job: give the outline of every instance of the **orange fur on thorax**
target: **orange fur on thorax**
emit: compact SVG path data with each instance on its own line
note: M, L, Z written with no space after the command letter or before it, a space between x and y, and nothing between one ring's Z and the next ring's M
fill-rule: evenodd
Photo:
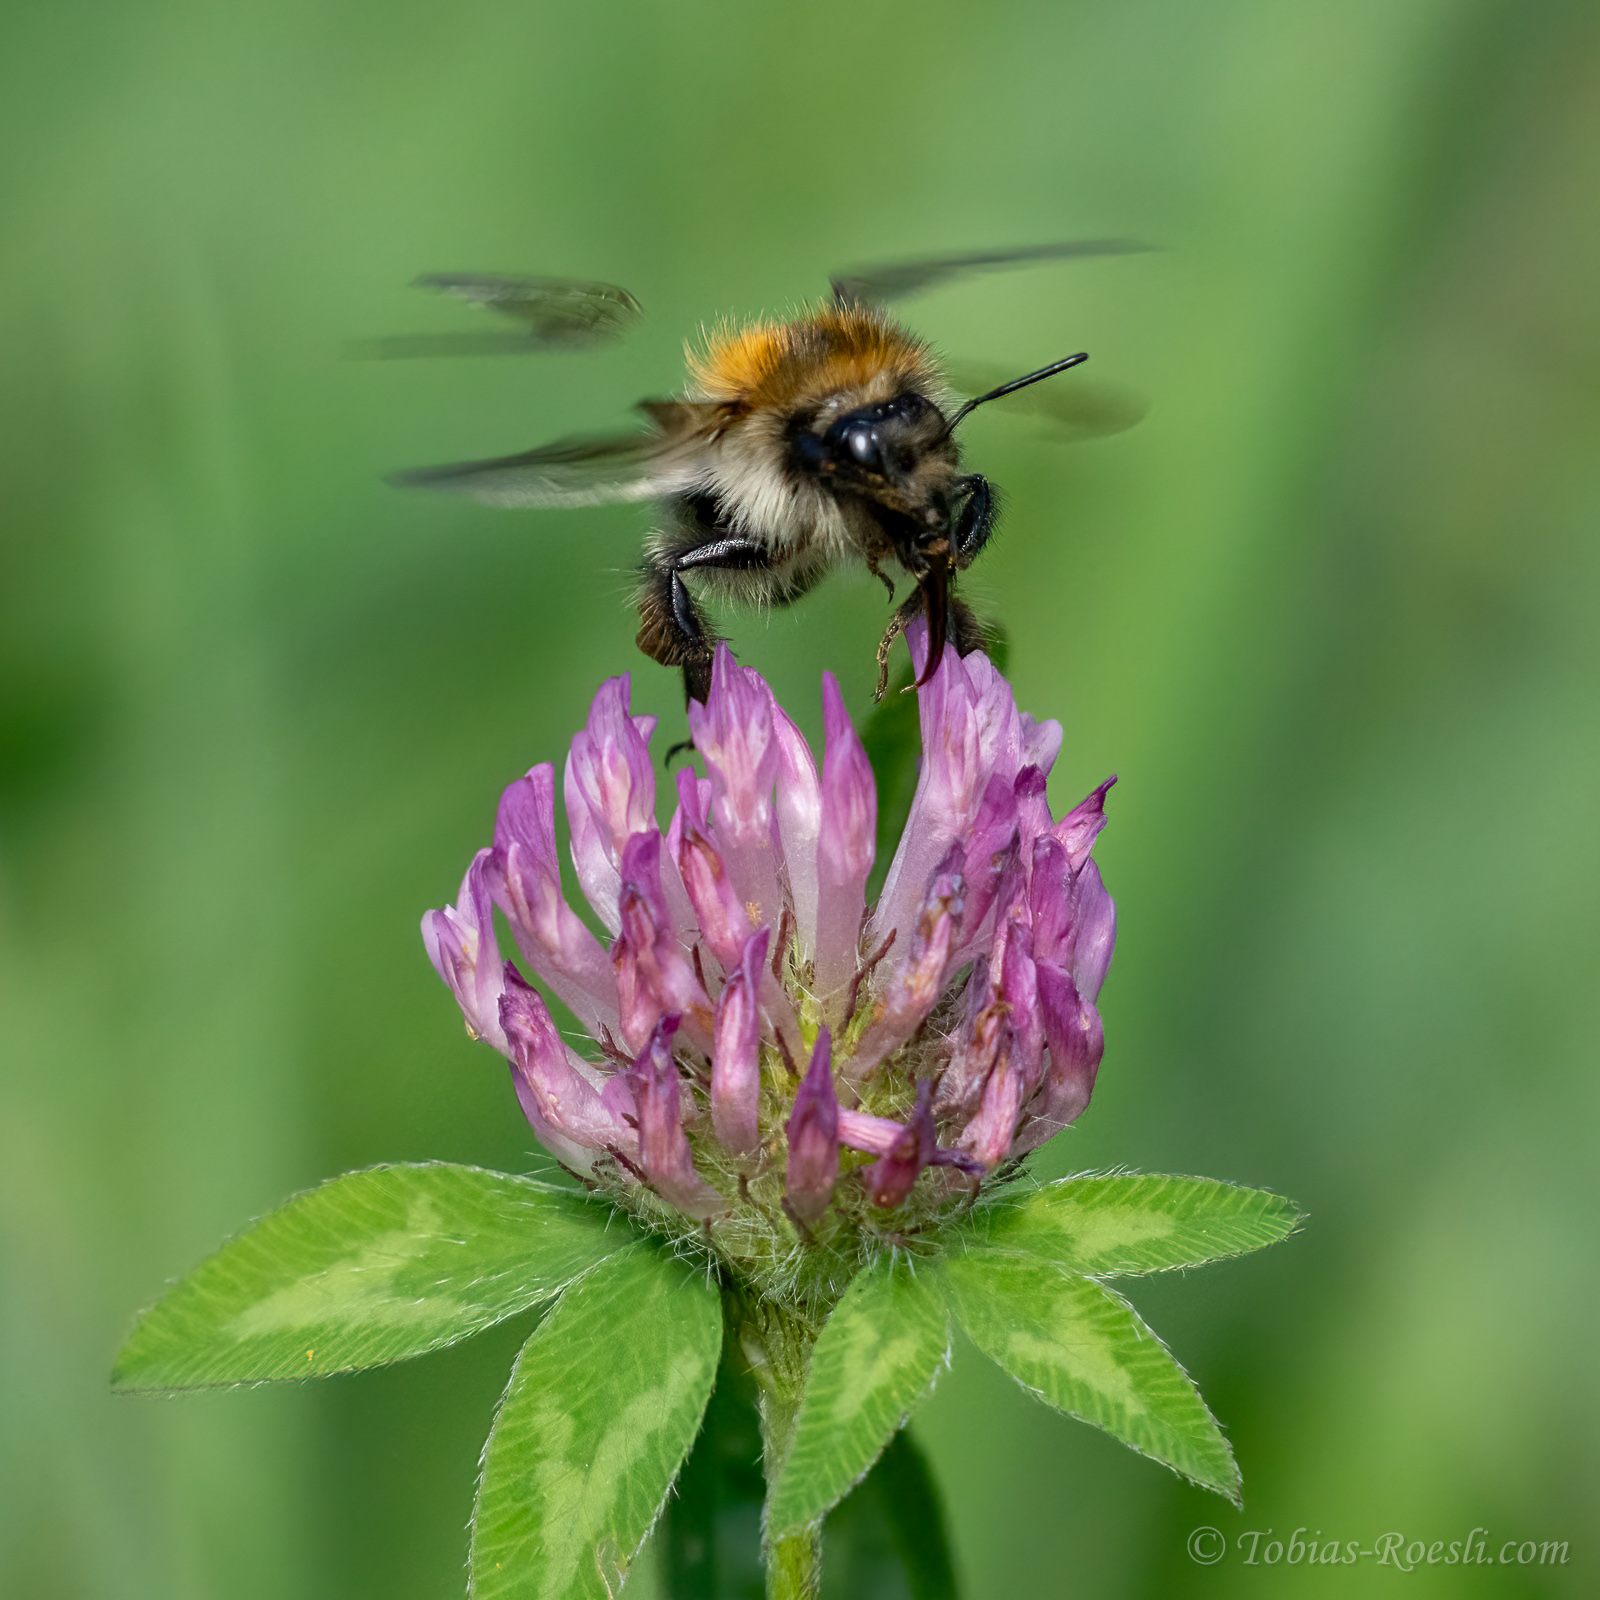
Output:
M704 350L689 348L687 356L691 378L704 398L744 410L771 407L786 409L844 390L884 390L887 394L909 385L925 390L939 382L928 345L878 311L857 305L827 304L791 322L756 322L740 327L725 325L708 333Z

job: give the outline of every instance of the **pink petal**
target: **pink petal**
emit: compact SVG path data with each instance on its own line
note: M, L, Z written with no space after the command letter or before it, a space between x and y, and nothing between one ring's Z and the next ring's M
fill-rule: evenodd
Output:
M986 1082L978 1110L962 1134L959 1146L990 1170L1001 1164L1011 1152L1024 1095L1023 1077L1015 1062L1007 1038Z
M721 855L709 837L691 822L683 821L677 859L681 876L696 917L701 935L725 972L731 972L738 964L751 929L748 913L731 880Z
M923 746L922 768L905 829L887 877L874 918L874 937L881 939L892 928L900 928L915 915L922 885L946 850L972 825L991 777L1011 784L1021 764L1023 727L1009 685L980 651L961 659L949 649L931 680L919 693ZM914 662L926 656L926 626L919 618L907 631Z
M765 926L749 936L739 961L732 968L716 1007L711 1094L713 1126L720 1143L733 1154L751 1155L760 1147L759 1106L761 1084L759 1058L760 1029L759 988L771 932Z
M728 1209L725 1200L699 1174L693 1163L692 1151L682 1127L682 1084L672 1053L672 1038L678 1027L678 1017L668 1015L657 1022L628 1075L638 1108L640 1164L652 1186L672 1205L690 1217L703 1218Z
M1090 1001L1097 999L1112 958L1116 928L1115 903L1105 889L1095 862L1091 859L1085 862L1074 883L1076 923L1071 969L1078 991Z
M711 817L713 835L741 900L753 907L752 922L779 925L782 909L772 793L780 759L772 695L758 673L736 666L726 645L719 645L714 659L711 686L706 704L690 701L688 715L692 738L707 767L713 786Z
M470 1034L504 1053L510 1053L499 1019L499 1001L503 986L501 960L494 931L492 906L485 873L491 852L486 849L477 853L463 880L456 906L426 913L422 921L422 934L430 960L461 1006Z
M617 1027L618 1007L615 980L604 948L568 905L562 893L554 827L553 766L542 763L505 790L497 816L494 847L487 864L486 879L493 898L506 915L518 947L530 967L574 1013L590 1033L598 1038L601 1027Z
M869 1197L874 1205L883 1208L897 1207L907 1198L921 1170L933 1161L937 1148L936 1132L930 1106L931 1084L926 1080L919 1082L915 1107L907 1123L898 1130L896 1138L869 1170L866 1181Z
M663 1014L682 1014L687 1032L699 1048L710 1052L711 1004L687 960L672 925L661 887L661 835L654 832L636 834L627 844L623 853L619 904L621 929L610 954L616 976L623 1043L632 1051L642 1051Z
M815 950L818 907L818 853L823 803L815 762L802 733L782 709L774 704L773 723L779 758L776 785L777 832L794 911L796 933L802 954L809 955Z
M617 930L617 900L622 852L631 835L655 828L655 781L647 743L654 719L632 717L629 712L630 679L627 674L604 682L593 701L586 727L573 738L564 776L564 795L571 830L573 859L580 883L595 912L614 934Z
M818 891L814 950L816 993L827 997L854 977L858 968L865 885L873 863L877 822L876 785L867 754L851 723L837 682L831 673L823 673L826 744L822 782L821 827L817 850Z
M1016 1142L1019 1153L1039 1146L1077 1118L1089 1104L1104 1048L1104 1029L1095 1007L1080 995L1069 974L1054 965L1040 963L1036 973L1049 1056L1042 1083L1029 1108L1033 1117Z
M849 1076L859 1081L916 1032L940 996L964 914L961 846L952 846L930 880L907 957L895 969L877 1015L870 1023L848 1065Z
M895 1147L905 1130L899 1122L860 1111L841 1107L838 1112L838 1134L841 1144L855 1150L877 1156L885 1155Z
M524 1112L542 1142L576 1170L589 1171L597 1151L615 1149L632 1158L637 1156L637 1138L631 1129L605 1106L602 1096L575 1066L576 1059L561 1038L540 995L507 963L504 969L505 988L500 1001L501 1024L509 1042L515 1087Z
M1022 748L1020 758L1022 766L1035 765L1048 777L1061 748L1063 735L1061 724L1053 719L1036 722L1028 713L1020 713L1020 719Z

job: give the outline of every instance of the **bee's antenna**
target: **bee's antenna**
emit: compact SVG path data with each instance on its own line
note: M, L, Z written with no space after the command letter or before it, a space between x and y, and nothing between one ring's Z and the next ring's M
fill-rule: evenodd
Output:
M1088 352L1080 352L1029 374L1004 384L984 394L969 400L960 407L947 425L946 435L952 432L967 415L981 405L1003 397L1083 363L1088 359Z

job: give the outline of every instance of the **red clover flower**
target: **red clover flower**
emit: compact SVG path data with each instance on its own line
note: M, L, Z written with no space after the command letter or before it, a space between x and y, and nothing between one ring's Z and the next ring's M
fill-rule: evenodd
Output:
M828 1303L880 1241L925 1228L968 1204L981 1180L1051 1138L1086 1109L1104 1046L1096 1000L1112 955L1116 913L1091 855L1110 779L1057 822L1049 813L1044 784L1061 743L1060 725L1019 713L1008 683L984 655L947 652L919 699L924 759L911 811L875 906L864 901L878 822L874 776L832 674L823 674L826 745L821 766L760 675L718 648L707 702L689 706L691 736L708 775L677 774L678 805L664 836L656 823L651 717L631 715L627 675L603 683L566 762L563 787L577 881L612 942L607 949L564 899L555 839L553 766L541 763L504 791L491 845L469 867L456 905L423 918L428 955L460 1003L469 1031L508 1057L519 1101L539 1141L567 1167L661 1232L694 1232L761 1289ZM563 1040L539 991L500 952L491 915L499 907L527 970L572 1012L594 1042L586 1055ZM919 623L910 638L919 670L927 638Z

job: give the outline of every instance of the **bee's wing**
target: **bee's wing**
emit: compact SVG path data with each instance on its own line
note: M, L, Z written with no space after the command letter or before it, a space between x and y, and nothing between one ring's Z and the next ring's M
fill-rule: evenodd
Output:
M605 283L530 276L497 276L477 274L431 274L415 279L415 286L431 289L478 307L487 308L524 325L520 332L478 332L408 335L365 341L352 347L355 354L379 359L425 355L472 355L584 349L618 336L636 321L641 311L638 301L625 289Z
M926 290L956 276L1055 260L1148 252L1154 247L1125 239L1074 240L1003 251L974 253L913 262L856 268L832 277L831 288L837 302L876 305Z
M1071 381L1044 380L988 403L987 409L1004 409L1015 414L1031 414L1044 422L1055 439L1068 442L1117 434L1134 426L1148 413L1148 405L1140 396L1112 385L1085 380L1074 373ZM1004 371L979 364L959 362L946 365L946 376L952 388L964 397L983 394L1002 385L1008 377Z
M656 425L651 433L568 438L512 456L405 471L390 477L394 485L464 493L488 504L513 508L577 507L649 499L687 489L701 477L715 407L691 403L649 401L641 405Z

